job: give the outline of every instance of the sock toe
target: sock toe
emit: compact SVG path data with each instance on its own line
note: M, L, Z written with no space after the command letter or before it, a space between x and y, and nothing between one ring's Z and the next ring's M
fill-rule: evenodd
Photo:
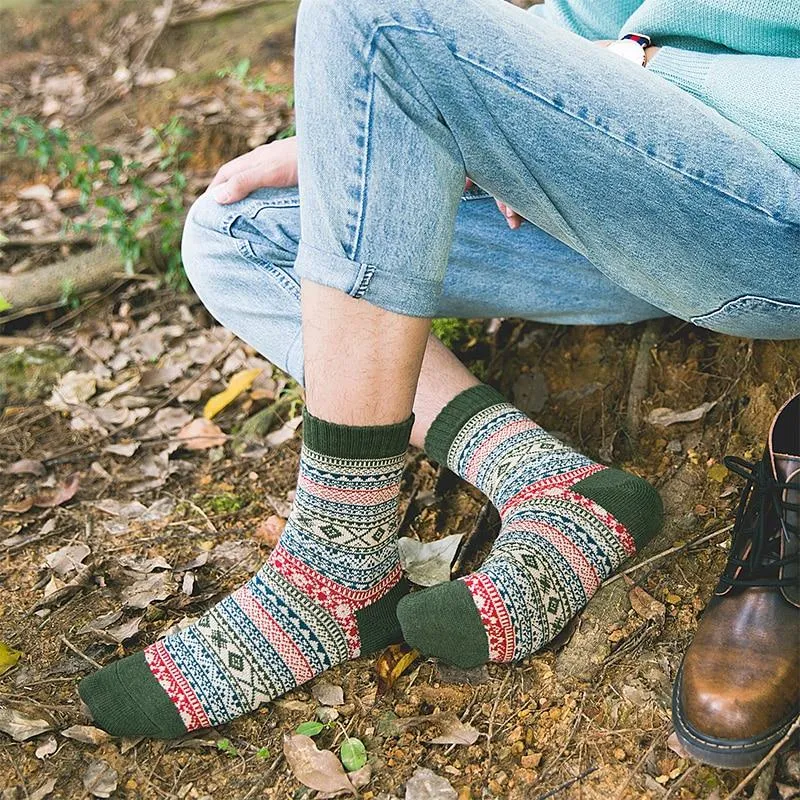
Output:
M467 585L460 579L409 594L401 599L397 608L397 615L406 642L426 656L434 656L448 663L465 669L478 666L489 661L488 641L485 628Z
M146 736L156 738L176 738L186 734L186 729L176 708L150 670L142 651L105 667L81 681L78 688L79 694L90 710L96 725L114 736Z

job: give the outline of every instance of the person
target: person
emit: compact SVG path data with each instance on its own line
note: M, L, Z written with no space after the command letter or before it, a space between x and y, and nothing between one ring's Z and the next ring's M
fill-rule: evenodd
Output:
M611 573L657 534L663 517L659 495L643 479L582 456L556 439L476 378L430 332L430 318L512 316L558 324L631 323L669 314L721 333L760 338L800 338L800 6L775 0L606 0L552 0L528 12L499 0L301 0L297 22L295 80L297 138L268 144L225 165L189 213L182 250L187 274L210 313L305 386L306 402L297 492L284 532L269 559L254 577L184 630L87 677L79 688L98 725L115 734L171 737L238 717L347 659L370 653L402 638L424 653L462 666L522 660L553 639ZM398 560L396 537L399 483L409 440L484 492L499 510L503 528L483 566L464 578L410 594ZM771 648L789 647L789 640L775 634ZM745 619L736 630L750 635Z

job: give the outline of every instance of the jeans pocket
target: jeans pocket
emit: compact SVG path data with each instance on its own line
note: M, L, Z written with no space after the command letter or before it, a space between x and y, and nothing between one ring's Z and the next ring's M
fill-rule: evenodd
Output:
M800 339L800 303L775 300L759 296L747 295L727 302L715 311L690 319L695 324L722 333L756 339Z

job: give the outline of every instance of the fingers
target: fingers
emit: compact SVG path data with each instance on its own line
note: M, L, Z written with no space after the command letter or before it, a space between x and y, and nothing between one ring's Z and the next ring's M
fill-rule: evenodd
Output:
M524 218L505 203L498 199L495 200L498 208L505 218L508 225L512 230L518 229L524 220Z
M221 166L215 175L209 186L214 186L219 184L228 180L237 173L253 167L258 162L260 154L258 147L254 150L246 153L235 158Z
M263 167L257 166L236 173L229 178L215 185L211 184L213 197L220 204L232 203L242 199L257 189L266 186Z

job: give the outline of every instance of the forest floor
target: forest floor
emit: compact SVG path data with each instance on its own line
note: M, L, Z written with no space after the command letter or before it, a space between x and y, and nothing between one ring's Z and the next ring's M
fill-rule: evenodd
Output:
M664 530L621 578L605 584L583 615L551 647L518 665L459 671L398 649L345 664L235 723L178 741L116 740L91 726L75 691L80 678L193 619L248 577L267 558L288 512L298 464L300 393L288 378L214 322L173 273L166 285L155 264L133 278L121 271L111 287L76 299L65 286L63 299L38 310L11 309L0 321L0 731L0 796L5 800L56 798L314 798L283 742L303 723L324 722L314 741L339 756L342 743L356 737L366 746L367 766L351 777L361 798L609 798L724 799L745 773L712 769L685 758L671 731L671 682L726 558L727 536L741 485L721 464L724 454L758 458L774 413L800 384L800 343L736 340L672 320L629 326L566 328L508 319L452 324L444 331L463 360L545 426L588 455L643 475L661 490L668 514ZM227 15L209 3L168 3L166 23L151 4L82 0L66 4L23 2L0 8L0 105L50 124L56 121L145 163L148 187L168 186L170 166L152 154L159 138L147 132L177 115L190 134L178 192L186 207L223 161L279 134L291 124L292 3L249 2ZM45 166L0 149L0 231L0 275L19 275L92 246L92 238L63 233L67 220L92 222L107 204L86 210L52 158ZM485 497L413 450L403 482L401 535L429 544L447 535L461 535L453 577L478 566L497 530ZM739 795L760 800L800 798L800 751L776 757ZM208 399L239 382L245 386L209 421L203 414ZM425 549L432 565L447 574L450 559ZM260 436L242 435L259 411Z

